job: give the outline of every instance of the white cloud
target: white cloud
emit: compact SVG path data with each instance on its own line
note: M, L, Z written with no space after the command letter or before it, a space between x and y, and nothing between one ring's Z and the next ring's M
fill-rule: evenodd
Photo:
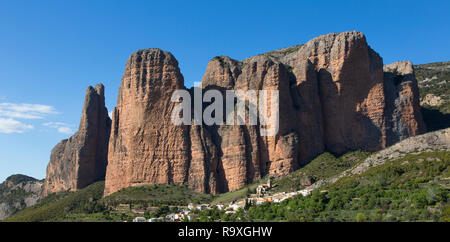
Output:
M111 112L108 112L109 117L112 119L113 113L113 111L109 111Z
M57 129L59 133L66 134L73 134L74 132L71 128L67 127L60 127Z
M6 118L0 118L0 133L4 133L8 134L13 133L22 133L28 130L33 129L33 127L32 125L28 125L16 120L10 118L4 119Z
M43 124L44 126L56 129L59 133L66 134L73 134L75 132L71 127L71 125L65 123L59 122L48 122Z
M37 104L26 104L4 103L0 103L0 117L12 118L29 119L41 119L45 116L51 114L55 114L57 113L54 107L52 106Z

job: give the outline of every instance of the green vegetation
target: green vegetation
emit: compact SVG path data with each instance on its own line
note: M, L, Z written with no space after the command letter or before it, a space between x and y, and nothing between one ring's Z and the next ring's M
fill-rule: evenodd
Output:
M21 203L22 206L25 206L24 202L24 198L33 194L30 192L26 192L25 190L21 189L16 189L8 192L8 194L4 196L0 196L0 203L4 203L11 204L17 202ZM0 194L4 193L0 191Z
M418 80L420 88L420 95L421 99L430 93L439 96L444 97L448 100L450 92L450 68L447 68L450 66L450 62L435 62L437 63L432 63L414 66L416 79ZM427 78L428 81L424 82Z
M222 210L215 209L194 212L200 215L198 221L356 221L360 222L371 221L450 221L450 202L448 198L450 186L450 152L442 151L440 152L427 152L419 154L408 154L404 157L372 168L361 174L342 178L336 182L316 190L309 197L297 196L279 203L265 203L257 206L247 202L245 209L240 209L234 214L227 214ZM135 216L160 217L178 211L178 206L190 203L224 203L242 199L253 193L257 185L266 182L266 177L239 190L214 196L196 193L184 186L170 185L149 185L127 188L103 199L104 182L98 182L77 192L66 192L50 195L34 206L20 211L5 221L131 221ZM355 151L339 157L326 153L319 156L310 163L287 177L273 181L277 187L272 192L298 190L300 179L306 175L318 180L332 177L347 169L359 164L370 153ZM133 210L138 208L145 209L145 215L136 215Z
M32 181L37 181L36 179L28 176L22 175L13 175L9 177L4 182L0 184L0 203L4 203L2 202L9 203L16 202L20 201L23 202L23 198L32 193L26 192L22 189L18 189L12 190L8 186L8 184L17 184L24 183Z
M327 152L320 155L303 167L283 178L272 181L275 187L270 191L273 193L287 191L296 191L302 188L301 184L301 179L308 176L316 180L326 179L332 177L341 173L341 172L358 164L371 154L370 152L354 151L355 152L350 152L339 157L336 157L330 153ZM215 195L211 203L215 204L220 203L228 203L246 198L248 195L256 192L256 187L259 185L267 182L268 177L263 177L263 178L252 183L238 190L221 194Z
M300 45L296 45L291 47L284 48L272 51L265 53L262 55L273 56L277 56L277 54L286 55L293 53L297 51L303 46L305 45L301 44Z
M275 192L288 191L294 191L302 189L301 180L306 177L309 177L315 181L330 178L337 175L346 170L358 164L366 158L371 154L370 152L354 151L345 154L339 157L335 157L333 154L326 152L318 156L308 164L285 177L278 180L274 182L275 188L271 191Z
M432 131L450 127L450 100L450 62L438 62L434 63L424 64L414 66L415 70L415 76L419 83L420 95L421 101L428 94L432 94L443 99L445 101L440 106L432 107L426 105L422 106L422 112L424 120L427 126L428 131Z
M170 184L169 185L163 184L157 184L153 185L147 185L125 188L103 199L106 203L113 204L123 203L139 205L144 204L148 206L173 205L186 205L191 202L199 204L208 202L212 200L213 195L198 193L191 190L186 186Z
M256 187L266 181L263 180L265 179L261 179L238 190L221 194L217 194L214 198L211 203L215 204L220 203L228 203L246 198L249 194L257 192L256 191Z
M5 221L20 222L54 221L60 220L70 213L82 212L93 213L96 209L99 211L104 209L104 205L98 202L103 197L104 182L97 182L77 192L65 192L51 195L42 200L34 206L30 207L18 212Z
M6 182L11 182L14 184L17 184L25 182L36 181L38 180L32 177L26 176L27 175L15 174L17 175L12 175L8 177L5 181L5 183L2 183L2 185L0 185L0 191Z
M222 212L218 215L225 221L357 221L361 222L366 221L450 221L450 202L448 198L450 186L450 152L442 152L429 152L416 155L410 155L394 161L388 161L384 164L370 169L362 174L343 178L332 184L317 190L309 197L298 196L279 203L265 203L259 206L250 206L247 211L241 210L233 215L226 215ZM200 218L207 219L206 215L201 212Z
M20 209L26 207L25 199L33 195L33 192L27 191L23 187L26 183L31 182L37 182L38 180L34 178L28 176L17 174L19 175L13 175L7 178L4 182L0 184L0 203L4 203L9 205L12 210L12 215Z

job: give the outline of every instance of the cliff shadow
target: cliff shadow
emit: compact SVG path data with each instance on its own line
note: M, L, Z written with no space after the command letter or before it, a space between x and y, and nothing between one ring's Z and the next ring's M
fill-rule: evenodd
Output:
M421 108L423 118L427 128L428 133L429 132L447 128L450 127L450 114L446 114L435 108L423 106Z
M341 155L348 151L360 149L372 151L380 147L382 136L381 127L377 126L369 117L361 112L356 112L357 106L365 100L372 89L378 82L368 80L346 79L355 77L340 76L341 80L334 80L330 71L322 67L318 73L319 89L319 93L322 110L322 115L324 127L323 131L324 135L325 150L337 155ZM360 84L356 88L354 84L365 80L366 83ZM342 69L346 68L345 63Z

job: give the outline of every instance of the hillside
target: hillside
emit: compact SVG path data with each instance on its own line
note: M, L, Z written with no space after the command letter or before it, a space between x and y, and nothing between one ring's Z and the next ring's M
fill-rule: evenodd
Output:
M270 176L273 180L274 187L268 194L297 191L303 189L317 190L312 197L298 197L292 200L300 206L323 204L324 210L311 212L308 207L297 207L299 214L293 215L289 213L278 216L261 217L262 215L248 213L225 218L232 221L238 217L259 221L292 220L323 221L327 219L342 221L355 221L358 214L360 220L407 221L420 221L445 220L448 212L448 152L448 130L441 130L450 127L450 109L449 94L450 62L438 62L413 66L419 86L423 117L429 131L440 130L440 131L410 138L378 152L351 151L339 156L326 152L319 155L295 171L284 177L266 175L234 191L213 195L199 193L184 185L165 184L155 185L144 185L125 188L103 198L104 182L98 182L76 192L65 192L53 194L38 202L41 198L43 182L24 175L13 175L0 185L0 220L15 214L5 221L115 221L130 220L134 215L131 208L146 209L152 212L165 206L175 207L185 206L189 203L199 204L204 203L216 204L242 200L255 193L257 185L265 183ZM296 52L303 46L300 45L263 54L273 59ZM342 200L341 196L359 195L352 199L360 201L363 192L373 193L377 194L375 205L367 200L357 203L352 200ZM275 209L281 209L282 203L253 208L258 213ZM381 207L389 213L380 217L373 212ZM392 207L379 203L377 199L389 201L389 204L396 203L398 207ZM401 189L408 191L402 198L404 202L393 194L402 194ZM419 204L417 198L426 193L428 197ZM426 216L411 215L412 211L426 213ZM318 190L328 190L330 193L317 195ZM334 203L339 200L342 207L335 207ZM118 208L124 204L130 205L128 209ZM398 204L402 204L404 211L399 210ZM437 199L432 194L440 194ZM439 141L434 143L429 140Z
M200 193L190 190L187 186L170 184L169 185L163 184L156 184L154 185L147 185L125 188L104 198L103 201L109 204L117 204L121 203L132 204L144 204L148 206L175 205L186 205L191 202L198 204L210 202L214 195Z
M431 131L450 127L450 62L437 62L435 63L431 63L414 66L416 77L420 91L420 95L423 117L429 131Z
M239 217L241 221L450 221L449 191L450 187L450 152L446 151L426 152L414 155L408 155L400 159L390 160L379 166L371 168L361 174L345 177L330 185L324 186L317 190L309 197L298 196L280 203L266 203L262 205L250 207L247 212L241 211L232 216L222 215L225 221L236 221ZM200 216L205 218L205 213Z
M4 219L15 213L20 210L33 205L42 197L42 190L43 182L31 177L23 175L17 174L18 175L13 175L7 178L4 182L0 184L0 220Z
M449 191L450 187L450 152L446 150L427 150L419 151L392 156L392 152L385 152L383 161L365 169L356 169L378 154L354 152L338 157L326 153L318 157L314 161L287 177L274 180L275 188L272 192L288 191L305 188L301 184L305 175L318 179L329 179L334 183L327 184L318 182L313 185L320 184L310 197L298 196L279 203L267 203L257 206L250 206L247 211L239 210L235 215L225 215L224 211L210 211L198 212L201 221L212 221L210 213L216 213L212 217L224 221L449 221L450 217ZM175 206L185 206L189 203L207 203L228 202L245 198L260 181L240 190L213 196L196 193L182 186L172 185L149 185L124 189L102 199L104 184L99 182L77 192L67 192L51 195L36 205L19 212L5 221L130 221L136 216L133 209L143 209L148 211L144 216L151 217L155 214L164 215L176 210ZM339 174L347 174L335 180L330 179ZM341 172L354 169L358 172ZM345 165L340 166L338 161L342 161Z
M36 222L55 221L59 221L69 214L74 213L82 212L90 213L94 211L101 211L105 208L97 201L102 198L103 194L104 182L97 182L87 187L76 192L63 192L49 195L33 206L20 211L14 215L5 220L7 222Z

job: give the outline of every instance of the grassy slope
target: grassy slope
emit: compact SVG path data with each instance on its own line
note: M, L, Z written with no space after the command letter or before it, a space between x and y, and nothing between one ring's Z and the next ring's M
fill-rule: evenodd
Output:
M256 207L252 207L246 215L238 213L234 216L226 216L222 213L223 220L234 221L239 215L243 220L256 221L415 221L446 221L450 219L450 209L448 197L450 186L450 152L429 152L416 155L409 155L396 161L389 161L380 166L372 168L364 173L355 176L342 178L335 183L322 188L309 197L297 197L286 201L280 204L267 204ZM253 189L259 182L250 185L240 190L215 196L200 194L190 191L185 186L167 185L149 185L124 189L106 198L102 198L104 183L99 182L77 192L66 192L52 195L44 199L36 205L19 212L5 221L113 221L130 220L132 216L131 212L118 213L101 204L109 204L121 202L135 203L134 207L144 204L151 205L155 202L160 205L167 204L184 205L190 202L225 202L246 197L248 189ZM314 175L318 179L328 178L337 174L341 171L357 164L369 154L362 152L352 152L337 158L327 153L323 154L304 167L285 178L275 181L279 191L285 189L289 190L296 187L300 178L305 175ZM327 194L319 193L324 189L329 190Z
M157 185L146 185L134 187L125 188L103 199L105 202L126 203L148 203L149 205L156 206L164 204L169 205L186 205L191 202L196 203L205 203L211 201L212 195L203 194L195 192L189 189L186 186L159 184Z
M62 218L68 214L82 209L86 204L93 203L98 200L103 196L104 182L97 182L77 192L65 192L51 195L42 200L34 206L25 209L19 212L4 221L11 222L25 222L48 221L55 221Z
M168 185L147 185L136 187L125 188L103 199L104 182L97 182L79 191L73 192L65 192L51 195L43 199L36 205L21 211L6 220L8 222L65 221L88 221L92 222L99 221L113 221L132 220L132 214L130 209L126 208L121 212L111 210L109 205L115 206L120 203L132 204L132 208L140 208L150 206L173 205L186 205L191 202L198 203L206 203L211 201L212 195L201 194L189 190L186 186Z
M389 161L380 166L372 168L359 175L343 178L332 184L317 190L312 196L306 197L299 196L279 204L269 204L251 208L247 215L239 214L235 216L243 216L245 220L266 221L450 221L450 205L448 200L450 185L450 152L429 152L416 155L408 155L404 158L393 161ZM328 193L320 193L321 189L327 189Z
M301 189L300 180L304 177L308 176L313 178L314 180L318 180L332 177L356 165L371 154L368 152L357 151L353 152L350 152L344 155L337 157L329 153L324 153L320 155L303 167L295 171L289 175L283 178L274 180L273 183L275 187L270 191L272 192L295 191ZM267 176L238 190L222 194L216 195L211 203L228 203L234 200L239 200L245 198L250 193L255 193L255 190L258 185L267 182Z
M277 186L272 190L276 192L289 191L294 191L299 190L303 188L300 183L301 179L305 177L311 177L316 181L332 177L339 174L344 171L348 169L357 165L371 154L370 152L354 151L345 154L339 157L337 157L330 153L326 152L320 155L303 167L283 178L274 182L274 184Z

